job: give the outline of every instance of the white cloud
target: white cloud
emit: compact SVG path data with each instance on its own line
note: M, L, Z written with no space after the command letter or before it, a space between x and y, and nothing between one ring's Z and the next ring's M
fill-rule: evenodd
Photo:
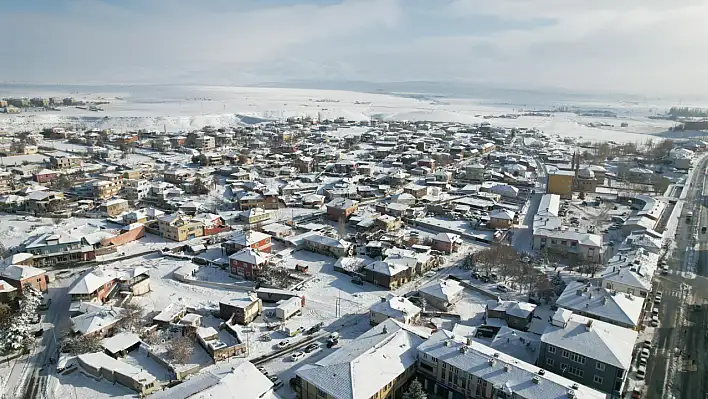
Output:
M9 60L0 65L1 80L26 81L200 83L233 84L263 81L309 79L394 81L417 80L481 82L528 87L562 87L570 89L606 92L684 95L708 92L708 73L703 67L708 59L708 24L708 2L701 0L590 0L345 0L338 4L246 7L248 1L193 2L185 1L147 1L142 9L116 6L93 0L70 1L65 11L52 14L10 12L0 15L0 22L7 32L26 32L10 39L3 50ZM447 25L461 24L470 28L450 30Z

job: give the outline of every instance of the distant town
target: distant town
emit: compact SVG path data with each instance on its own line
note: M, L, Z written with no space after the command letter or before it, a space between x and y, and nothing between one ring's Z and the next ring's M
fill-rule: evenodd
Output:
M703 363L708 306L701 276L708 276L705 259L707 142L697 139L616 143L552 136L533 128L496 126L495 118L513 121L520 114L511 112L476 124L431 121L322 119L304 116L230 127L207 126L190 131L78 128L66 125L0 134L0 387L6 398L103 397L287 399L431 399L472 398L577 399L668 397L668 384L680 388ZM0 109L11 114L24 110L78 107L98 112L105 103L53 97L0 99ZM613 117L600 111L585 113L586 117Z

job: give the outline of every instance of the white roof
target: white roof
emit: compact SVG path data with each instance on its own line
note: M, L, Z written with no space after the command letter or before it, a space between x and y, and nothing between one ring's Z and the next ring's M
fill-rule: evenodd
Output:
M117 277L115 273L111 271L97 269L84 274L74 285L69 291L69 295L84 295L93 293L105 284Z
M137 335L129 332L122 332L110 338L104 339L102 343L103 348L107 350L112 353L116 353L120 351L124 350L142 341L140 339Z
M226 364L208 368L203 372L190 378L182 383L171 388L155 393L151 397L157 399L198 399L209 398L232 399L277 399L272 391L273 383L264 375L250 361L243 361L235 365Z
M364 268L383 275L394 276L409 269L407 265L401 263L395 262L377 261L372 263L365 266Z
M442 280L422 288L421 287L420 291L428 295L438 298L443 299L449 302L454 301L457 296L465 289L458 281L452 280Z
M514 212L513 212L509 210L505 210L497 209L499 210L495 210L490 213L490 218L508 220L513 220L514 218Z
M505 387L520 397L531 399L568 399L568 391L573 390L577 398L590 399L605 399L607 395L578 383L577 391L572 388L575 382L547 371L542 375L538 374L539 367L525 362L500 352L495 349L473 340L466 342L458 342L452 332L445 330L440 330L417 348L419 352L460 369L499 387ZM534 378L539 379L540 383L533 383Z
M544 333L541 337L542 342L583 355L587 357L622 369L629 370L631 365L633 348L639 332L633 330L574 314L569 319L564 327L548 325ZM587 325L591 322L590 328Z
M139 381L141 384L146 385L154 382L156 378L142 369L121 361L115 359L102 352L81 354L78 357L80 361L96 369L106 369L131 378L135 381Z
M171 322L177 315L185 310L185 306L175 303L169 303L161 312L152 319L158 321L167 323Z
M7 281L1 280L0 281L0 292L4 292L4 293L8 292L12 292L17 290L14 286L10 285Z
M399 319L418 314L422 310L406 298L401 296L395 296L384 301L379 302L371 306L370 310L387 316L392 318Z
M443 232L436 234L433 239L437 241L453 243L461 240L459 235L451 233Z
M19 281L43 274L45 273L45 270L40 269L29 266L15 265L9 265L0 273L0 277L11 280Z
M229 259L243 262L254 265L262 265L267 261L268 257L266 253L261 252L249 247L246 247L235 253L229 256Z
M415 364L417 357L417 348L424 340L419 336L403 328L400 323L390 319L378 325L318 362L301 367L297 370L296 374L321 390L338 399L369 399L385 386L391 382L407 369Z
M89 334L102 329L113 325L122 319L122 308L104 308L101 310L79 315L71 318L72 331L82 334Z
M637 326L642 315L644 299L625 293L616 293L613 295L610 291L603 287L599 287L587 286L583 283L577 282L571 282L567 286L556 302L558 306L593 316L605 320L612 320L623 325Z
M525 302L513 301L504 301L499 299L497 300L493 300L487 301L487 308L490 310L504 312L509 315L516 317L522 318L526 318L536 309L536 305Z

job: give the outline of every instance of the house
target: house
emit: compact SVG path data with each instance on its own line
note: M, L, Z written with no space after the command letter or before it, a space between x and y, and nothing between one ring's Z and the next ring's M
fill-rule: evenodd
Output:
M263 226L262 231L267 234L271 235L272 237L279 238L284 238L289 236L293 234L293 231L291 227L284 224L278 223L271 223Z
M55 233L46 233L30 239L29 244L25 245L24 251L33 255L33 265L39 267L51 266L59 264L70 263L75 263L92 260L96 258L95 249L82 237L80 238L65 232L59 232Z
M50 158L50 163L54 169L66 169L75 168L81 166L81 158L76 156L70 155L66 156L58 155L51 155Z
M35 191L27 195L27 210L35 215L53 212L60 211L64 202L64 194L60 192L50 191Z
M118 198L120 199L115 199L104 202L100 207L102 212L109 217L113 217L118 216L125 212L129 211L130 207L128 200Z
M55 170L43 169L34 174L33 176L33 180L39 183L45 183L50 182L54 180L59 176Z
M255 224L265 222L271 218L271 213L264 210L264 209L255 207L257 208L251 208L247 210L243 211L239 213L239 218L245 222L249 224Z
M45 270L44 270L30 266L12 265L8 265L0 274L0 278L12 286L17 289L17 294L22 296L22 292L26 285L30 285L40 292L46 292L47 290L48 278Z
M556 300L556 306L573 311L577 314L597 320L635 330L640 325L644 306L644 298L625 293L610 290L601 286L593 286L589 284L573 281L568 284L563 292Z
M225 320L230 320L234 323L245 325L249 324L251 322L263 312L262 300L253 294L248 294L250 295L235 298L231 297L222 299L219 303L220 313L220 317Z
M514 212L507 210L502 209L498 209L491 212L489 216L490 220L489 222L489 226L496 229L505 229L509 228L513 225L515 217Z
M241 196L238 201L239 205L239 209L243 210L247 210L253 208L266 208L265 198L262 194L251 192L245 195Z
M270 235L256 231L250 230L249 231L241 232L235 234L230 237L228 241L224 242L222 245L228 256L245 248L250 248L258 250L260 252L270 253L272 244Z
M540 371L538 366L527 363L474 340L443 329L436 332L427 340L418 346L418 379L422 384L425 391L435 397L450 398L507 398L530 399L567 399L571 398L594 399L606 399L605 394L583 385L577 384L561 375L548 371Z
M273 384L252 362L244 361L235 364L232 358L229 363L207 368L198 374L191 377L180 384L153 394L150 398L157 399L194 399L215 398L228 399L232 398L245 399L279 399L273 392L274 388Z
M445 312L449 311L454 308L455 304L462 298L464 287L457 281L450 279L437 281L424 287L419 290L419 295L426 300L427 304L435 308Z
M150 191L151 185L149 181L144 179L123 179L123 189L124 197L129 200L141 200L147 197Z
M208 236L231 230L230 227L226 224L225 220L221 216L217 214L207 213L199 213L192 216L192 221L197 223L201 223L203 227L204 231L204 236Z
M616 396L622 394L627 376L632 364L632 357L638 333L632 330L571 313L561 308L557 312L567 312L562 319L554 317L541 336L541 344L538 362L538 366L555 373L560 373L572 380L602 392Z
M506 301L499 299L487 301L485 311L485 317L487 320L491 318L504 320L510 328L523 331L527 331L532 321L536 305L525 302L517 301Z
M646 298L652 290L652 279L655 273L659 258L657 254L653 254L641 248L625 253L619 253L610 259L604 271L599 274L603 287L608 290L638 296L642 298Z
M171 302L164 308L155 316L153 318L153 322L164 327L174 324L180 321L180 319L187 315L187 308L183 304Z
M352 244L346 241L332 238L319 234L311 234L303 238L305 248L310 251L323 254L328 256L332 256L336 258L347 256L350 252L352 248Z
M252 280L259 275L268 262L268 254L249 247L247 247L229 256L229 262L231 274Z
M112 295L117 286L118 279L116 274L110 271L95 269L94 270L86 272L75 282L68 292L71 297L72 301L91 301L106 302L108 298Z
M348 217L358 209L358 201L353 200L346 198L336 198L326 204L327 210L327 217L331 220L337 221L342 218L346 220Z
M0 279L0 303L10 303L14 302L17 298L17 289L12 285L4 280Z
M415 375L417 352L416 348L425 341L422 337L406 329L405 325L392 320L386 320L317 362L305 365L296 370L295 390L298 398L303 399L359 399L382 398L400 398Z
M141 296L151 291L150 276L147 268L139 266L126 272L119 276L120 290L129 292L135 296Z
M564 253L575 254L583 259L593 263L603 263L604 257L603 236L598 234L589 233L570 230L552 229L541 227L537 228L536 222L534 223L533 238L533 250L540 251L546 248Z
M102 352L88 353L77 356L78 363L84 371L96 378L104 378L110 382L118 383L129 388L142 395L146 395L158 389L159 387L154 376L142 369L116 359Z
M72 315L70 319L71 329L74 334L98 336L105 336L112 332L116 326L123 318L123 309L115 307L107 307L86 303L77 303L72 305L69 310Z
M420 317L421 309L415 305L409 300L402 296L395 296L388 298L382 297L381 301L371 306L369 312L370 325L377 325L390 318L398 321L404 324L412 324L418 321Z
M104 349L104 352L115 359L122 357L134 350L139 348L142 342L140 337L130 332L121 332L112 337L104 339L101 344Z
M115 180L102 180L94 181L90 183L91 191L93 198L98 199L109 199L115 196L119 193L122 188L122 181L117 179Z
M410 281L412 277L413 270L415 266L415 259L413 262L407 261L394 262L387 259L384 261L375 261L365 266L362 270L364 280L373 284L390 289L395 289Z
M161 236L179 242L204 236L204 225L200 222L191 220L192 218L181 213L177 212L170 215L166 215L158 219L158 225Z
M462 240L459 235L451 233L442 232L435 235L432 239L432 243L431 247L436 250L446 253L451 253L457 251L462 244Z

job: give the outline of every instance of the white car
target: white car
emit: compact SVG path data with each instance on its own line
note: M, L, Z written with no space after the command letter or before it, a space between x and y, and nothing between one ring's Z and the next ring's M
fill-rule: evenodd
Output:
M286 347L290 344L289 340L285 339L287 340L280 341L278 344L278 346L281 350L282 349Z
M436 272L431 270L431 271L426 272L424 275L426 277L430 278L435 276L436 274Z
M639 357L642 358L649 358L650 354L650 349L646 348L643 348L640 353Z
M291 360L294 362L296 362L300 360L305 357L305 353L303 352L298 351L291 354Z
M650 323L652 327L658 327L659 325L659 318L656 316L652 316L651 321Z
M640 366L637 368L636 375L637 379L640 380L644 380L646 376L646 367L644 366Z
M659 292L656 292L654 299L654 303L657 304L661 303L663 295L662 292L658 291Z

